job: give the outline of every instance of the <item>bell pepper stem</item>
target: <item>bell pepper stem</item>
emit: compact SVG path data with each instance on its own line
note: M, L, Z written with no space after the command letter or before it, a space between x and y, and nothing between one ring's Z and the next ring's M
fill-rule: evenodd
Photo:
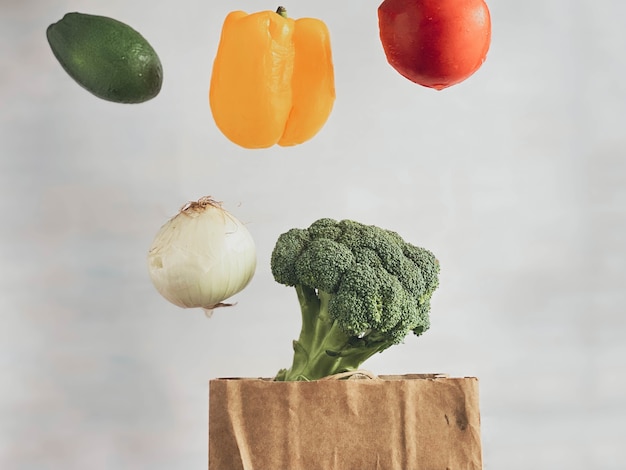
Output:
M276 11L276 13L285 18L287 18L287 11L285 7L283 6L279 6Z

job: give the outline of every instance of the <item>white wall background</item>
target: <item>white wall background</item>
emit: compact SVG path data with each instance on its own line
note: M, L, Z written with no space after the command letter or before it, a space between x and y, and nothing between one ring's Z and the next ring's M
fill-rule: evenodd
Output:
M296 148L247 151L228 142L215 128L207 103L208 82L222 20L230 9L253 11L276 7L256 1L86 1L0 0L0 468L4 470L158 470L207 468L207 380L224 376L270 376L290 363L292 339L299 333L299 314L294 292L272 281L268 259L276 237L290 227L303 227L320 217L349 218L395 230L414 243L432 248L442 263L442 285L434 297L431 331L370 360L365 366L377 373L442 372L480 377L485 468L491 470L614 470L626 468L626 351L624 305L626 210L626 60L625 3L620 0L490 0L494 38L487 62L472 79L440 93L409 83L387 65L377 35L376 0L292 0L287 6L291 15L324 18L333 38L337 99L330 121L315 139ZM211 194L247 224L258 244L259 268L249 288L235 298L239 305L208 320L199 311L182 311L160 298L148 280L145 257L155 231L186 202ZM166 72L159 97L142 105L119 105L96 99L73 82L56 62L45 39L45 28L70 10L112 16L137 28L158 51Z

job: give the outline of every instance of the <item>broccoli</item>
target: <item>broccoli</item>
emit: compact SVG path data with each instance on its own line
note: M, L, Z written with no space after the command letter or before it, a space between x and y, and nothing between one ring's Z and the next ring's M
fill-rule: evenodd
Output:
M419 336L429 328L430 298L438 286L439 262L430 251L408 244L395 232L349 220L338 221L325 218L316 221L307 229L292 229L280 235L271 255L271 270L276 282L295 288L301 308L302 324L299 340L293 342L294 354L291 369L281 369L274 379L279 381L316 380L329 375L357 369L369 357L403 341L410 331Z

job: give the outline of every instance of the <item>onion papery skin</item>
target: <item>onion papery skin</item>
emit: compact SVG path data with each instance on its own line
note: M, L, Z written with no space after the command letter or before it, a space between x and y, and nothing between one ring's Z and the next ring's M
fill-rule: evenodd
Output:
M197 202L187 203L179 213L163 225L156 235L148 253L148 262L150 277L157 291L171 303L182 308L202 308L208 311L224 305L224 301L243 290L253 278L256 268L256 252L254 240L245 225L231 214L222 208L221 204L206 196Z

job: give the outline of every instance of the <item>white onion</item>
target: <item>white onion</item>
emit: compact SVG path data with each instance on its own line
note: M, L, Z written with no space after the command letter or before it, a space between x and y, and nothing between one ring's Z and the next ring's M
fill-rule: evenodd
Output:
M148 255L149 272L152 282L160 294L170 302L182 308L203 308L209 315L214 308L229 305L224 301L244 289L252 279L256 268L256 251L253 238L245 226L210 197L204 197L196 202L187 203L177 214L161 227L150 248Z

